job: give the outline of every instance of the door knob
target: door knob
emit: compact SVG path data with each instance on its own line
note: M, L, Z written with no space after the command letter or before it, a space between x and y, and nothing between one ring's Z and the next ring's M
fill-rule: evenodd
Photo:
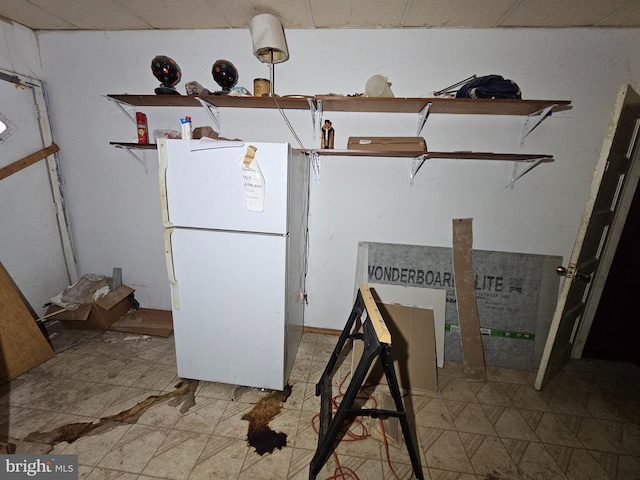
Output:
M579 272L576 272L573 276L574 277L588 283L591 281L591 275L589 274L583 274ZM569 276L569 278L573 277L570 275L568 275L569 270L566 267L562 266L558 266L557 268L556 266L556 273L561 276Z

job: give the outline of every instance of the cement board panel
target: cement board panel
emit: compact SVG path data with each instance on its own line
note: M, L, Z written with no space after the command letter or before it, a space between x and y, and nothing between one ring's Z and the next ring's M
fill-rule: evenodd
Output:
M562 257L522 253L473 250L473 260L477 301L486 365L513 368L537 368L540 360L557 300L559 281L554 269L562 263ZM445 334L445 360L462 361L462 353L457 312L451 248L414 245L367 242L359 242L356 283L363 282L446 290L445 320L447 327Z

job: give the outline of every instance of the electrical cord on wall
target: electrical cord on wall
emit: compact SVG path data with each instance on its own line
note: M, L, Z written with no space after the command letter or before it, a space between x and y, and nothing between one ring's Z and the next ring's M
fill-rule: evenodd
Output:
M299 294L303 302L308 303L305 285L305 281L308 269L309 241L309 230L307 226L304 233L304 243L303 266L301 276L299 280ZM288 127L298 144L301 150L306 150L303 144L278 101L277 96L272 96L280 113L285 123ZM310 201L309 196L310 195L308 183L306 184L306 193L304 209L306 218L308 218ZM309 182L307 177L306 181Z
M299 292L302 301L308 304L307 294L305 286L306 282L306 278L308 271L309 241L309 236L308 221L306 222L302 222L301 227L306 225L302 234L304 240L302 261L303 261L299 282ZM305 218L308 219L309 215L310 193L309 180L308 175L305 179L305 193L303 209Z
M307 184L306 186L305 209L305 218L307 218L306 227L304 233L304 242L303 265L300 282L301 290L303 293L303 301L308 305L308 301L306 289L306 278L308 271L309 242L309 232L308 223L310 198L310 190L308 180L308 176L306 180Z
M289 129L293 135L297 142L301 150L306 150L299 137L293 128L290 122L279 103L276 96L271 97L273 98L280 113Z

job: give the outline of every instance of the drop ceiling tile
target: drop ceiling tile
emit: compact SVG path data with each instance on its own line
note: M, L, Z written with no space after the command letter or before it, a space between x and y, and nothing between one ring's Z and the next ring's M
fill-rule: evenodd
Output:
M87 0L30 0L30 2L40 7L44 10L64 19L78 29L91 30L116 30L147 29L151 28L144 21L137 17L121 6L117 0L104 0L88 2Z
M343 27L364 28L389 27L400 27L408 4L408 0L354 0L347 2L340 0L310 0L310 5L315 27L322 28L339 28Z
M556 0L522 0L502 21L499 26L508 27L528 26L537 27L572 27L594 25L606 17L623 7L630 0L587 0L580 2L563 2Z
M12 0L0 0L0 16L4 17L34 30L41 29L72 29L76 27L67 22L62 18L51 13L29 2Z
M414 0L408 12L404 25L408 27L466 27L481 28L494 27L505 14L518 0L495 0L488 2L476 2L477 8L469 8L468 0L438 0L420 1Z
M602 20L598 25L604 27L610 26L621 27L638 27L640 24L640 1L635 1L621 8Z
M614 26L639 28L640 24L640 0L489 0L470 2L466 0L217 0L192 0L183 3L166 0L0 0L0 15L35 30L53 30L86 29L97 30L247 28L250 19L258 13L271 13L279 17L286 28L307 28L444 27L490 28L497 27L561 27L592 26L609 27Z
M255 15L266 13L272 14L279 18L286 28L307 28L311 27L310 19L305 0L276 0L268 2L267 7L265 2L261 2L257 3L251 0L222 0L215 3L219 10L233 28L248 28L249 22Z
M215 3L210 0L190 0L187 7L181 8L175 0L147 0L121 1L122 6L134 15L141 19L152 28L157 29L208 29L227 28L231 26L220 13Z

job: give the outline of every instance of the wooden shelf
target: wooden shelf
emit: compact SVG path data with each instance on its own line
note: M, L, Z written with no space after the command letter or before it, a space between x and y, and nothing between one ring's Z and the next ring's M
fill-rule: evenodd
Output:
M415 151L393 151L338 149L307 149L299 151L306 153L316 153L321 156L364 157L382 157L415 158L422 157L425 159L436 159L483 160L516 161L531 161L554 162L552 155L538 154L522 154L502 153L463 151L443 152ZM151 150L157 150L157 144L141 144L133 142L109 142L114 146L128 149Z
M261 108L274 109L280 107L284 109L301 109L308 110L310 106L307 98L313 100L313 97L248 97L217 95L208 95L198 97L214 107L227 108ZM139 107L202 107L196 96L176 95L117 95L109 94L107 97L127 105Z
M219 127L219 117L218 108L287 109L311 110L314 130L318 136L322 117L325 112L356 112L409 113L418 115L417 137L419 136L427 118L430 114L497 115L527 116L520 142L547 117L553 112L572 109L570 100L463 99L453 98L388 98L354 97L334 95L264 97L251 97L219 95L208 95L199 97L182 95L146 95L110 94L106 96L111 100L134 121L136 120L121 105L137 107L205 107L213 122ZM315 174L319 181L319 156L375 157L413 158L410 177L412 181L424 162L429 159L491 160L515 162L510 187L519 178L542 162L554 162L552 155L479 152L465 151L443 152L413 151L335 150L313 150L302 150L311 155ZM142 144L122 142L109 142L114 146L124 149L143 165L147 171L146 161L135 154L134 150L157 150L156 144ZM524 172L517 174L517 165L521 162L530 162Z
M311 101L315 107L321 102L322 111L349 112L419 113L430 103L429 114L468 114L491 115L531 115L554 105L553 112L571 109L570 100L516 100L494 99L422 98L383 98L335 96L331 95L278 97L250 97L215 95L200 96L200 98L214 107L227 108L265 108L302 109L309 110ZM145 95L109 94L107 97L124 104L140 107L201 107L200 103L195 96L177 95Z
M110 142L110 145L113 145L117 147L132 149L153 150L157 150L157 144L142 144L134 142Z
M352 112L418 113L422 111L430 103L429 114L470 114L493 115L529 115L534 114L550 106L556 105L552 111L566 110L570 108L570 101L560 100L520 100L486 99L431 98L383 98L361 97L321 96L316 96L315 100L322 100L322 111Z
M412 158L422 157L426 159L433 159L437 158L444 159L475 160L523 161L531 161L554 162L553 156L544 154L520 154L504 153L461 151L445 152L423 151L396 151L362 150L348 150L321 149L317 150L301 150L306 153L316 153L321 156L339 156L362 157L389 157Z

